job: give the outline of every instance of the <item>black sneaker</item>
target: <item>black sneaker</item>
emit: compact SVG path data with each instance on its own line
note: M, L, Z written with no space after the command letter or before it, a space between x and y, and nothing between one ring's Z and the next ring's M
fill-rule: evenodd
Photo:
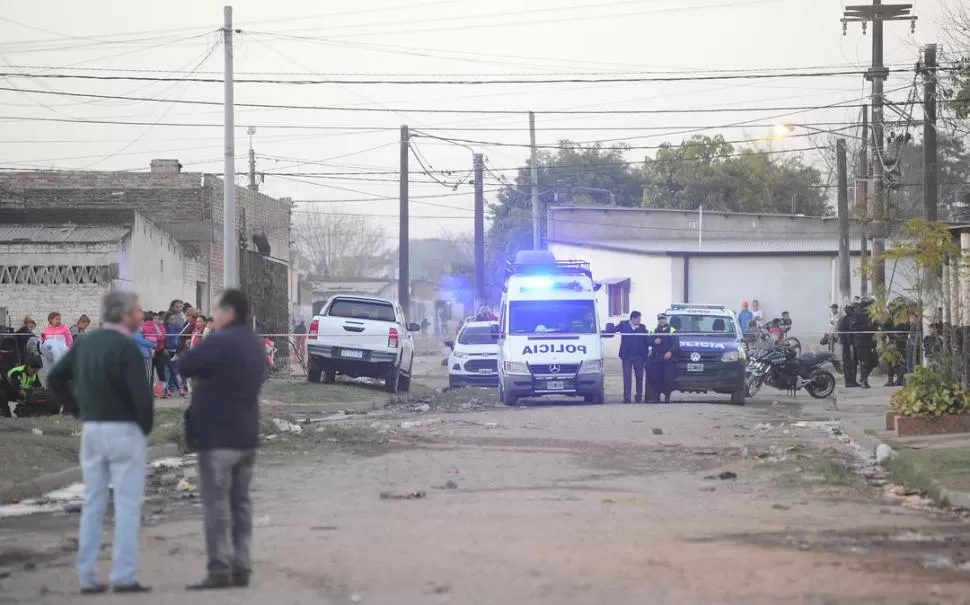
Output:
M108 587L103 584L99 584L92 586L82 587L80 591L81 595L100 595L104 594L108 591Z
M117 585L112 588L113 592L117 594L132 594L147 593L152 591L151 587L144 586L136 582L136 583L125 585Z
M636 397L634 401L638 404L642 403L643 400L642 397Z
M232 583L234 587L238 587L243 588L248 587L250 583L250 572L247 571L243 572L232 572Z
M631 402L631 400L627 398L624 398L622 401L623 404L630 404Z

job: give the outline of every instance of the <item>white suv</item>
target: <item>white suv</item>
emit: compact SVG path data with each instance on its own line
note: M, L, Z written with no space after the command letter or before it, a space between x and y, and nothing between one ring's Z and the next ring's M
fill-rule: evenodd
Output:
M409 390L414 356L414 343L411 333L421 330L419 325L407 322L400 306L390 300L372 297L339 295L330 299L311 323L307 338L308 356L308 381L334 383L337 373L353 377L370 377L384 380L385 390L392 393Z
M449 377L449 386L453 388L463 386L498 386L498 361L499 345L496 337L498 323L490 321L469 321L464 324L455 341L445 341L452 351L448 359Z

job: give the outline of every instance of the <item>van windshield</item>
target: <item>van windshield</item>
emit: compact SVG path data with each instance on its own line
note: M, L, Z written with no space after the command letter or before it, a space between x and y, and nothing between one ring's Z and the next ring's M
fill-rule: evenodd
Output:
M705 335L736 336L735 323L731 317L720 315L684 314L686 315L669 315L669 324L679 333L683 335Z
M550 333L579 334L596 334L596 317L594 300L551 300L549 301L512 301L509 305L509 334Z
M473 327L465 327L460 333L458 339L459 343L465 345L490 345L498 343L492 334L491 326L475 326Z

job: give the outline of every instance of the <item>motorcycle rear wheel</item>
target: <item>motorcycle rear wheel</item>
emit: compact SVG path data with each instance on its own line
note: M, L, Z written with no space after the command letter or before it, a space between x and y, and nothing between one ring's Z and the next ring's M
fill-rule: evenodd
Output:
M812 374L812 381L805 388L808 393L814 398L819 399L825 399L831 396L835 389L836 385L836 381L834 375L826 370L817 371Z
M745 389L745 394L747 398L753 398L760 390L764 382L762 377L749 376L746 380Z

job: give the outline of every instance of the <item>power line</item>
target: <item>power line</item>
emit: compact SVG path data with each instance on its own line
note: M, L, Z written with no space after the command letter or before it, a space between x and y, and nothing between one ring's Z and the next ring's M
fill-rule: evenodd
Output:
M576 77L536 78L452 79L347 79L336 78L302 79L234 78L236 84L316 85L329 84L352 85L473 85L606 83L611 84L634 83L764 79L833 77L866 75L866 70L845 70L763 73L730 73L699 75L686 75L666 77L647 76L627 77ZM221 78L201 78L123 75L93 75L62 73L36 73L0 72L0 77L15 77L109 81L185 82L200 83L224 83ZM913 69L890 69L889 73L911 73Z

